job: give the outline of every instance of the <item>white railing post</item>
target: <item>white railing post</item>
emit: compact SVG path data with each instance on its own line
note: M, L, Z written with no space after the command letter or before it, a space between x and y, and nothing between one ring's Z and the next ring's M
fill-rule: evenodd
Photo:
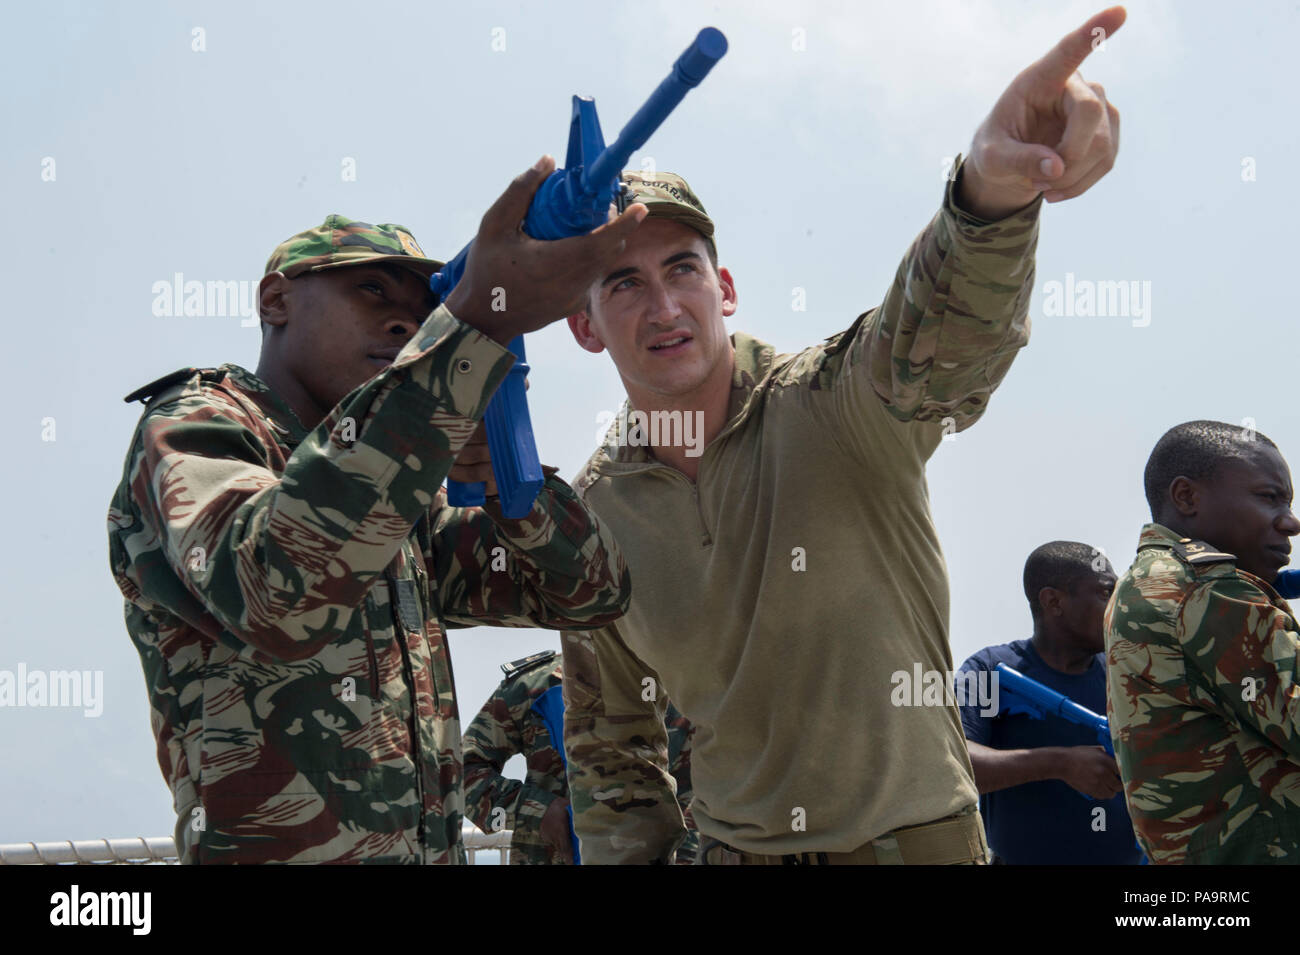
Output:
M0 865L116 864L177 864L178 858L173 838L169 836L128 838L0 844ZM512 832L508 830L487 834L482 833L467 822L461 830L469 864L476 864L477 851L497 850L502 864L508 864Z

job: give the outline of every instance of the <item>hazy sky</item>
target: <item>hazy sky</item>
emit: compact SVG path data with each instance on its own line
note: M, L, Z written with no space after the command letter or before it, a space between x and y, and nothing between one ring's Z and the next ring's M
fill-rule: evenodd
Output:
M702 25L722 28L732 50L635 160L685 175L716 221L720 257L736 279L741 306L730 322L788 352L837 332L881 299L909 242L940 206L946 157L967 149L974 129L1013 76L1104 4L1071 2L749 3L337 3L14 4L0 38L3 103L0 173L10 225L0 237L0 265L13 305L2 387L11 425L4 485L10 544L1 561L0 669L103 671L102 715L66 709L0 709L0 842L170 834L171 798L157 765L142 674L108 567L105 514L140 407L120 401L133 388L184 365L256 364L260 333L238 315L166 316L155 283L256 281L273 246L331 214L407 225L431 256L451 256L510 178L548 150L562 160L572 93L594 94L610 140ZM1297 333L1290 304L1274 290L1292 272L1295 150L1294 3L1135 2L1123 29L1083 65L1085 78L1102 82L1124 119L1117 167L1084 197L1043 210L1031 338L979 424L938 449L929 469L930 494L952 581L952 644L955 664L980 647L1029 635L1020 577L1027 552L1048 539L1077 539L1105 549L1122 572L1146 517L1140 473L1153 442L1172 424L1199 417L1252 423L1293 455L1300 449L1294 382ZM570 478L594 448L599 418L623 399L609 358L580 351L562 323L530 338L531 408L542 458ZM468 722L500 678L498 664L559 643L552 632L479 629L451 636L463 721ZM1060 315L1051 285L1135 281L1142 307L1124 315Z

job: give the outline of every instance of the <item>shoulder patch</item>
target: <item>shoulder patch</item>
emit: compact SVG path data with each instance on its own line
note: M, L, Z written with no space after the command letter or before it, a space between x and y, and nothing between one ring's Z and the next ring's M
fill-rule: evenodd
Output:
M501 665L501 669L507 680L512 679L520 674L543 664L548 664L556 658L556 652L552 650L547 650Z
M154 397L166 390L191 378L197 374L201 374L206 381L218 381L225 376L225 371L218 369L203 370L193 367L187 367L163 376L137 389L123 398L124 402L128 404L137 400L146 404Z
M1184 538L1171 546L1174 552L1189 564L1200 565L1236 560L1235 555L1219 551L1203 541L1196 541L1189 538Z

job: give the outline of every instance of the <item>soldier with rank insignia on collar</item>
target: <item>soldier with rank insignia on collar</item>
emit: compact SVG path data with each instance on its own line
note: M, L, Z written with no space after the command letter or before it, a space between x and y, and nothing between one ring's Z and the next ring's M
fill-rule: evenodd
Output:
M1293 487L1288 467L1273 441L1255 431L1215 421L1193 421L1173 427L1157 442L1145 468L1145 489L1153 520L1142 529L1135 561L1118 582L1106 612L1109 721L1127 804L1141 845L1153 863L1300 863L1300 701L1296 700L1300 661L1300 630L1293 610L1271 585L1290 558L1290 538L1300 533L1300 523L1292 510Z

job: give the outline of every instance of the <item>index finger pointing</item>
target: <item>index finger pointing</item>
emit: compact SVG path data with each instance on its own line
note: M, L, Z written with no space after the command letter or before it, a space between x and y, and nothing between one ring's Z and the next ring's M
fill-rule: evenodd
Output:
M1099 46L1123 25L1127 15L1124 6L1115 6L1095 15L1082 26L1064 37L1061 41L1031 68L1037 79L1061 88L1093 50Z

